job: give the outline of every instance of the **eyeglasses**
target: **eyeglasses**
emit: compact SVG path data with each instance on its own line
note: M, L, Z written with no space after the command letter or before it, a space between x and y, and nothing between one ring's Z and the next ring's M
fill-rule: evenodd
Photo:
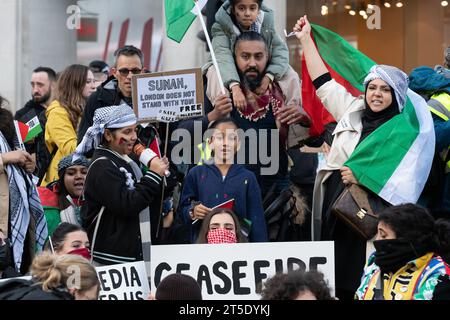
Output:
M135 75L141 73L142 69L136 68L132 69L122 68L123 69L119 69L118 71L121 75L125 77L129 75L130 72Z

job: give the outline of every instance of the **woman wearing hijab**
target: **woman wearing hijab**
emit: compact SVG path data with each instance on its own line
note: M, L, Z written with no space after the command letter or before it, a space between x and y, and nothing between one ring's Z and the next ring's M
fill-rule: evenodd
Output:
M450 269L445 263L439 254L445 250L446 235L440 233L436 222L426 209L412 204L389 207L379 214L378 231L374 244L376 251L369 257L361 284L356 293L356 298L360 300L432 300L449 299L450 289L449 281Z
M311 37L311 26L305 15L298 21L294 29L303 49L308 70L319 97L326 108L338 122L326 164L318 173L315 184L313 206L313 230L315 230L315 240L333 240L335 245L336 294L341 300L352 299L359 284L366 258L366 241L360 237L346 224L331 214L331 207L346 185L358 183L350 168L343 166L350 157L357 146L366 139L378 128L402 112L407 100L408 78L406 74L395 67L383 65L375 65L364 80L365 92L364 96L354 97L342 86L333 80L321 58ZM384 201L373 193L368 192L378 202ZM316 225L315 221L322 221L322 225Z
M80 154L84 154L95 148L91 164L86 178L84 195L85 201L81 210L81 215L90 240L93 259L97 264L107 265L145 260L149 262L150 258L150 214L148 206L156 197L160 197L162 177L168 168L168 163L167 159L154 158L149 161L142 161L148 164L149 169L144 176L138 165L128 156L132 151L137 139L137 119L131 108L127 104L123 105L100 108L95 111L93 124L87 131L74 156L75 162Z

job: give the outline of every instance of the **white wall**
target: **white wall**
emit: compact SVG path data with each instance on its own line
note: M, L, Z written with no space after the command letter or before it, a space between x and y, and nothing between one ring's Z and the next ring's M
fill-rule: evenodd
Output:
M5 68L0 79L0 93L7 98L13 111L23 106L31 98L30 79L32 70L39 66L49 66L60 72L66 66L76 62L76 30L69 30L66 26L67 15L65 10L70 4L75 4L77 0L1 0L0 5L0 38L2 42L0 49L0 60Z
M11 30L15 30L17 17L16 10L17 12L16 0L4 0L0 2L0 37L1 41L0 52L0 60L3 66L2 75L0 78L0 94L10 101L11 107L15 106L16 90L15 92L17 79L16 68L17 55L16 52L16 37L11 35Z

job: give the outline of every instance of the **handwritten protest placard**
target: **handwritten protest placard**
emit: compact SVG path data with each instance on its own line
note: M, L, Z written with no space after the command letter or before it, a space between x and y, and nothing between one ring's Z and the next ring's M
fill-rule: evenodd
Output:
M204 96L203 89L203 83L201 69L193 69L156 73L137 75L132 77L133 93L133 108L140 122L150 122L154 121L169 122L173 122L180 119L184 119L201 116L203 115Z
M247 299L261 299L260 292L262 283L272 276L279 272L286 272L297 269L308 270L319 270L323 273L331 288L334 288L334 242L324 242L299 242L263 243L214 244L166 245L153 246L151 259L152 269L152 288L156 287L164 277L172 273L180 273L189 275L196 279L202 290L202 295L205 300L226 299L236 300Z
M99 300L146 300L150 292L144 261L139 261L141 262L127 263L100 267L96 267L97 274L100 281L101 288L99 295Z

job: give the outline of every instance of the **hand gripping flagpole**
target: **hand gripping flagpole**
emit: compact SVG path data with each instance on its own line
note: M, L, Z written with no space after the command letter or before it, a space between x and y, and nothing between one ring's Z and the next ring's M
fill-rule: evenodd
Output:
M198 0L194 0L197 11L197 14L199 18L204 32L208 47L210 51L214 67L215 67L219 82L222 94L224 95L226 94L225 89L223 82L218 65L210 38L201 12L201 9L198 3Z
M157 228L156 237L158 240L160 231L162 220L162 214L164 198L164 190L167 183L166 180L166 175L164 175L163 178L160 207L159 214L158 224ZM168 141L169 135L169 127L170 123L168 121L166 124L166 132L165 141L164 152L164 156L167 156ZM157 139L157 137L154 138Z

